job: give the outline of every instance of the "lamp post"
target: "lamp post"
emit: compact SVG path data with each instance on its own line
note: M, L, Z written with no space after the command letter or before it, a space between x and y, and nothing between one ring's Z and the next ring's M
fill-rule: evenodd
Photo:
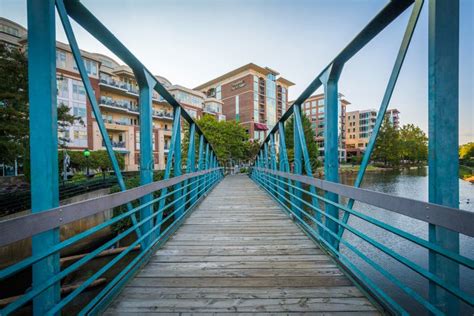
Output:
M89 178L89 159L90 153L89 149L85 149L83 152L84 157L86 157L86 177Z

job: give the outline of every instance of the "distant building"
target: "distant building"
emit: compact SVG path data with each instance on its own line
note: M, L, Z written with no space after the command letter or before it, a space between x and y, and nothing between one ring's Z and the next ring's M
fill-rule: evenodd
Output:
M80 50L81 54L106 128L114 150L124 156L126 170L139 170L140 139L139 98L139 91L137 82L131 69L104 55ZM56 41L56 62L58 91L57 100L58 104L66 104L70 109L70 114L81 118L65 130L61 136L70 140L65 146L71 150L97 150L106 149L86 93L69 45ZM155 169L164 169L170 147L171 133L173 121L173 108L157 93L153 91L153 134L152 134ZM198 118L204 115L212 115L221 120L225 120L222 110L222 101L208 97L203 93L178 85L173 85L166 78L159 76L154 77L170 92L193 118ZM27 30L13 21L0 18L0 41L27 51ZM11 173L16 176L16 171Z
M325 116L325 99L324 94L315 94L317 95L310 96L301 106L302 113L310 120L315 136L315 140L318 146L320 157L324 156L324 138ZM351 103L344 98L345 95L339 94L338 110L339 116L338 122L339 136L339 161L346 161L346 152L345 148L346 138L346 107ZM292 104L294 100L289 103Z
M21 46L20 41L21 38L26 36L27 32L26 28L10 20L0 17L0 42L15 47Z
M365 151L373 131L378 113L375 109L370 109L368 110L360 110L348 112L346 114L347 133L346 146L347 156L358 156ZM385 116L388 117L389 121L395 128L399 129L399 111L396 109L388 109Z
M288 102L288 88L294 84L290 81L282 77L278 77L279 73L267 67L264 68L252 63L249 63L198 86L194 89L203 93L208 97L212 97L222 102L222 111L228 120L235 120L240 122L246 129L251 139L263 140L267 134L267 130L271 129L286 110Z

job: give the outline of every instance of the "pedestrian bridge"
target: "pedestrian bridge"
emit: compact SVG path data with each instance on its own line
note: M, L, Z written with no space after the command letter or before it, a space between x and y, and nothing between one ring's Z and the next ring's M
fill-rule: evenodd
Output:
M474 310L474 263L472 249L462 246L472 244L474 234L474 214L459 209L458 151L458 94L459 0L431 0L429 14L429 203L362 189L363 178L423 5L423 0L390 0L336 57L322 70L268 132L252 164L249 175L225 176L220 158L199 127L181 105L138 59L79 0L30 0L28 4L28 35L30 144L32 209L30 214L0 221L0 247L18 247L22 241L31 242L31 255L0 270L0 314L68 315L73 314L229 314L364 314L381 313L400 314L471 315ZM91 107L117 178L120 192L60 207L58 193L57 110L55 10L58 14L67 37ZM408 21L354 186L339 184L338 81L347 62L404 12L408 12ZM103 44L132 69L139 85L140 145L140 187L127 188L120 169L77 43L70 18ZM301 116L301 105L321 86L325 93L324 179L314 178ZM155 90L174 108L171 144L162 181L153 181L152 98ZM62 226L99 214L113 214L103 222L66 239L60 239ZM101 240L87 253L65 258L64 254L71 247L111 227L118 227L107 241ZM411 231L396 221L397 216L404 216L425 231ZM285 122L291 117L293 121L292 140L286 139ZM185 124L189 135L186 147L182 146L182 130ZM406 243L406 249L396 250L392 243ZM373 208L385 210L384 216L373 212ZM419 257L409 256L413 249Z
M302 313L346 312L352 314L375 314L379 311L341 270L333 259L296 225L282 208L261 188L245 175L227 177L215 187L163 247L152 256L147 264L124 289L107 310L106 314L114 315L122 313L138 314L151 312L200 314L236 312L241 313Z

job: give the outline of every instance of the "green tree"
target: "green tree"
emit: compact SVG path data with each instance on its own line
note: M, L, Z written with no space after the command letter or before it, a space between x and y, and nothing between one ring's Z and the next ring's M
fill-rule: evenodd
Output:
M319 151L317 143L315 140L315 133L310 121L303 112L301 116L304 134L309 155L312 169L314 171L321 166L321 162L318 158L319 154ZM286 121L285 126L285 137L286 143L289 162L291 164L294 160L294 117L292 116Z
M105 172L109 170L113 169L113 167L110 159L106 150L98 150L96 151L91 151L91 154L89 158L90 168L100 170L105 176ZM124 156L116 152L115 151L115 155L120 169L124 169L125 163Z
M232 161L239 161L249 159L249 138L245 128L235 121L217 121L214 116L206 115L197 120L196 123L202 131L207 139L214 149L217 157L221 163L226 164ZM185 134L183 142L183 157L187 157L187 150L189 142L189 128L185 128ZM195 143L196 151L199 147L199 143L196 137Z
M465 144L464 144L459 147L459 158L463 160L467 160L472 159L474 158L474 142L470 142Z
M20 157L25 157L27 153L28 141L29 120L28 113L28 83L27 60L25 56L20 50L10 47L3 43L0 43L0 141L0 162L10 164Z
M407 124L402 127L399 132L400 142L401 158L406 161L410 164L419 164L426 161L428 157L428 139L425 133L418 127L412 124Z
M385 118L379 131L372 156L373 160L381 162L386 166L397 166L400 164L401 152L401 148L400 135L398 130L389 122L388 118Z

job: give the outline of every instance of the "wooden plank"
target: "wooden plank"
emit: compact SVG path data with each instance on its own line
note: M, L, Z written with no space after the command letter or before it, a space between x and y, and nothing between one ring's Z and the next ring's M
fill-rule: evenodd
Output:
M377 315L378 311L341 271L331 258L306 236L268 195L245 176L228 177L215 188L163 247L152 256L149 262L127 285L125 289L109 308L105 315L134 315L143 313L161 315L225 315L231 314L252 315L304 315Z
M238 278L230 277L186 277L168 278L164 277L148 278L135 277L129 286L138 287L207 287L212 285L214 287L319 287L342 286L348 286L353 284L346 276L330 276L315 276L309 277L305 276L287 277L242 277Z
M178 312L193 310L212 313L217 312L251 312L255 311L262 312L283 312L291 310L297 312L312 312L316 311L321 312L344 311L373 311L376 309L364 298L310 298L288 299L188 299L184 300L180 299L165 299L157 300L153 298L145 297L144 298L135 300L126 300L118 302L116 308L122 311L142 313L143 312L159 310L161 311Z

